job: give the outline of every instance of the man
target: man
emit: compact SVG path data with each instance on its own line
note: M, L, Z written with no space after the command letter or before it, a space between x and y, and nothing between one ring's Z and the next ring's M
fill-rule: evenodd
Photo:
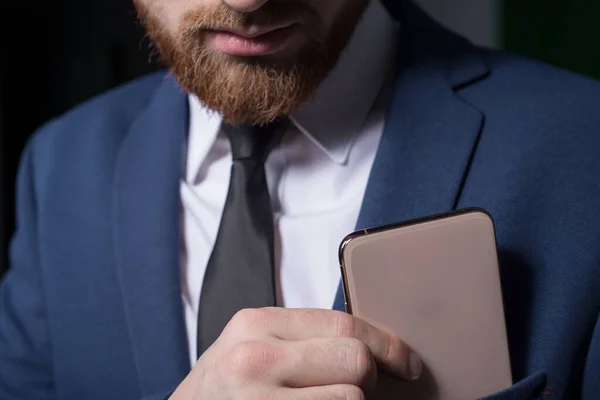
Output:
M0 399L360 399L372 392L382 370L402 379L419 379L423 368L419 357L398 339L344 313L336 256L340 240L351 230L397 222L469 206L483 206L495 217L514 385L493 399L595 399L600 389L600 250L600 157L600 84L532 61L477 48L435 24L410 2L369 0L287 1L269 0L136 0L136 5L154 43L177 79L163 73L146 77L93 100L42 128L24 153L18 187L18 229L12 244L12 267L0 290Z

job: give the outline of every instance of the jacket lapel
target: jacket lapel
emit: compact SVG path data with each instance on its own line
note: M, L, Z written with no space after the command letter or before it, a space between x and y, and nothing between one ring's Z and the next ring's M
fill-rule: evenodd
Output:
M460 90L487 76L489 71L476 49L462 39L442 29L409 2L399 2L396 8L389 7L393 15L404 16L397 76L386 119L386 125L367 187L356 230L390 224L448 211L454 209L473 156L484 121L484 116L460 97ZM344 310L344 297L341 285L334 305L335 310Z
M189 370L180 284L179 247L179 181L181 173L183 146L188 121L186 96L180 92L174 79L169 77L161 83L147 109L132 126L122 145L117 162L113 196L116 257L128 324L142 391L147 395L173 388L184 378Z

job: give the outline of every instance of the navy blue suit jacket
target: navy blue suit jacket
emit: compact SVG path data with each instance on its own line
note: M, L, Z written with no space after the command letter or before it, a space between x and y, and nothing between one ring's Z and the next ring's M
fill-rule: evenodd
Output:
M599 399L600 391L600 84L571 73L502 53L479 49L436 25L415 8L398 5L390 11L403 21L400 55L385 131L372 171L357 228L382 225L469 206L485 207L495 217L511 357L515 385L493 399ZM0 286L0 398L4 400L157 399L178 385L189 370L179 279L178 189L188 114L186 97L168 75L151 75L88 102L42 128L25 150L18 180L18 228L11 247L12 268ZM341 309L344 301L340 292L334 308Z

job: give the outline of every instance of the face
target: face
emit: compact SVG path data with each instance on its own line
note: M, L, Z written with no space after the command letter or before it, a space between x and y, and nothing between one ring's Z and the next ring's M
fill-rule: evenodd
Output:
M369 0L134 0L139 15L160 55L170 67L184 89L197 95L206 106L222 114L226 121L233 124L264 124L291 112L310 97L336 64L366 7Z

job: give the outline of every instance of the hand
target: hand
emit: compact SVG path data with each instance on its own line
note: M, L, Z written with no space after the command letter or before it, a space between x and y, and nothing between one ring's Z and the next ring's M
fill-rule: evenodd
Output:
M409 380L417 379L422 373L421 361L400 339L348 314L334 311L267 308L240 311L229 323L213 346L204 353L190 373L170 399L177 400L314 400L359 400L376 388L378 365L399 378Z

